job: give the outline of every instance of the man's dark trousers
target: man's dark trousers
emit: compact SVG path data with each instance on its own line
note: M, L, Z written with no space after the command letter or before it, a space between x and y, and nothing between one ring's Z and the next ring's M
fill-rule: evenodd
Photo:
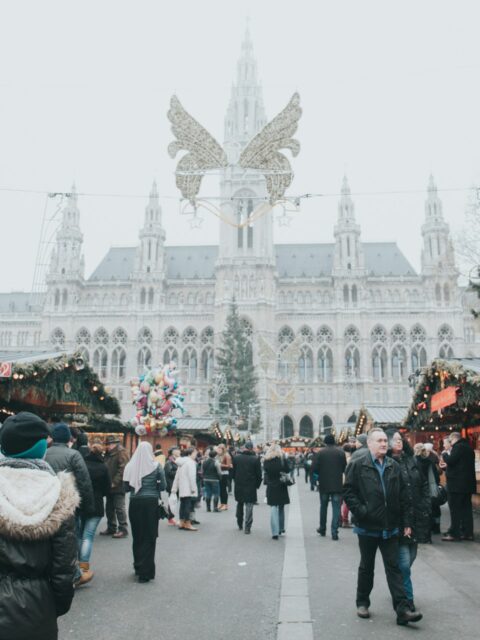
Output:
M358 535L361 556L360 565L358 571L357 594L356 601L357 607L364 606L368 608L370 605L370 594L373 588L374 580L375 557L378 547L382 555L388 585L392 598L393 606L398 614L408 610L408 603L404 589L402 576L398 564L398 537L394 536L387 539L365 535Z
M320 532L325 535L326 531L326 527L328 504L331 499L332 505L332 512L331 533L333 537L337 536L339 527L342 496L340 493L320 493Z
M449 530L450 535L456 538L460 538L462 535L468 537L473 537L473 518L471 494L465 493L456 493L448 492L448 503L450 511L451 523Z
M249 503L237 502L236 516L238 525L241 529L243 527L244 515L244 506L245 508L245 530L249 531L251 529L253 522L253 511L254 503Z

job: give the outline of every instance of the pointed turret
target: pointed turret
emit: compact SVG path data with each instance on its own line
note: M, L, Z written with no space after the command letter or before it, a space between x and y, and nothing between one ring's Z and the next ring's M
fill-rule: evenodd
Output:
M140 243L137 250L135 270L135 279L145 279L149 280L156 279L162 279L164 275L164 250L165 232L162 226L162 212L159 200L158 190L156 181L153 181L149 196L149 201L145 209L144 225L139 234Z
M81 252L83 240L83 235L80 228L80 212L78 206L78 198L75 184L73 184L70 193L66 195L66 203L61 213L62 217L61 223L56 236L56 243L51 255L50 268L48 276L49 282L56 281L69 281L83 279L83 271L84 263L82 259Z
M254 56L253 45L248 24L241 48L241 54L237 64L237 75L236 80L232 87L230 101L225 120L225 134L224 141L229 160L234 162L240 149L248 143L266 124L266 118L263 101L262 89L257 76L257 64ZM235 157L231 156L235 151Z
M426 275L436 275L440 268L443 272L446 269L455 269L455 261L452 241L450 237L449 226L445 221L443 215L443 208L433 176L430 174L427 190L427 198L425 202L425 221L422 227L423 246L422 255L422 273Z
M341 196L338 205L338 214L337 223L334 229L334 233L336 244L335 248L334 271L337 275L359 275L358 272L364 270L364 258L360 240L360 236L361 232L360 227L355 220L355 210L347 177L344 176L341 189Z

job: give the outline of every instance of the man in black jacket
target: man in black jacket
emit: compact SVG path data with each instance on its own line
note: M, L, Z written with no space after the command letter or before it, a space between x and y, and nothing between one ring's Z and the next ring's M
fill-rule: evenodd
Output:
M446 470L448 501L451 519L451 523L448 533L442 537L443 541L474 540L472 504L471 500L472 494L476 492L475 457L474 452L467 442L457 431L450 435L449 439L452 446L449 452L444 452L442 456L443 460L439 465Z
M260 460L253 450L253 442L247 441L244 448L239 455L234 456L233 461L234 495L237 502L236 518L239 529L242 530L245 510L245 534L250 534L253 521L253 509L254 505L257 501L257 490L260 486L262 481L262 473Z
M324 442L326 446L317 453L313 461L312 468L312 473L318 474L318 483L320 499L320 525L317 531L323 538L326 534L326 525L328 504L331 499L332 505L332 515L331 530L332 540L338 541L338 532L340 517L340 510L342 499L342 494L343 474L347 463L345 452L340 448L335 446L335 439L333 435L329 434L324 437Z
M356 603L358 617L369 618L370 594L373 588L375 560L377 549L381 551L389 588L397 615L397 624L403 625L421 620L422 613L410 611L401 573L398 564L398 547L400 530L405 537L411 536L411 525L412 509L398 464L386 456L388 445L386 434L380 429L372 429L368 435L369 454L365 455L350 463L347 469L344 487L344 497L352 513L356 523L354 531L358 536L361 557L358 574Z

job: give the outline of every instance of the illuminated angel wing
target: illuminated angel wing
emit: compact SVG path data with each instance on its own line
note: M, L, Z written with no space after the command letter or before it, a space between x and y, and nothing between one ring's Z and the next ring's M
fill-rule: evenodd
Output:
M276 358L276 353L275 351L262 335L258 334L259 357L259 361L261 366L264 371L268 370L270 363L275 362Z
M174 159L179 151L184 150L189 152L179 160L175 173L176 177L176 184L183 196L193 204L199 191L202 178L207 170L227 167L227 156L217 141L185 110L176 96L172 96L168 113L168 117L172 125L172 131L176 139L168 147L169 155Z
M299 142L292 138L297 129L299 119L302 113L299 94L295 93L286 107L254 137L241 154L239 161L240 166L246 169L250 168L262 171L265 177L271 205L282 198L286 190L293 180L293 173L289 162L285 155L280 153L279 149L289 149L294 157L298 155L300 148Z
M296 375L298 368L298 361L300 354L300 347L302 343L302 336L297 336L294 340L282 353L282 360L288 365L288 369L292 374Z

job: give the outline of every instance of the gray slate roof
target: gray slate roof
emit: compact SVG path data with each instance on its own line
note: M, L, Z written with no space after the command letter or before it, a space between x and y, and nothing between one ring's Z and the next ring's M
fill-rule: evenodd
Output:
M0 313L28 313L32 312L30 305L30 293L26 292L13 292L9 293L0 293Z
M295 278L329 276L332 270L335 244L330 244L294 244L276 245L275 250L279 276ZM218 253L218 246L171 246L166 248L167 278L172 279L208 279L214 277L214 268ZM369 275L382 276L408 276L415 275L415 271L395 243L363 243L366 265ZM114 247L109 250L105 257L89 278L89 282L104 281L127 281L133 271L136 247Z
M406 406L397 407L379 406L369 406L371 405L362 408L371 418L376 424L402 424L408 413L408 407Z

